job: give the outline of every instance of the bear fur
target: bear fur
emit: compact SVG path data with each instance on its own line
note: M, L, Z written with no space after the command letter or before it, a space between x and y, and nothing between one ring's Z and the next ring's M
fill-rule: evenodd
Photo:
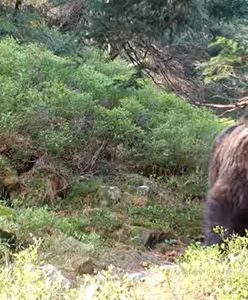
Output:
M209 174L209 188L206 200L204 214L204 227L205 245L220 244L222 241L221 236L212 230L217 226L224 228L224 237L228 237L234 233L244 237L246 229L248 229L248 113L246 113L237 124L229 127L222 132L216 138L210 155Z

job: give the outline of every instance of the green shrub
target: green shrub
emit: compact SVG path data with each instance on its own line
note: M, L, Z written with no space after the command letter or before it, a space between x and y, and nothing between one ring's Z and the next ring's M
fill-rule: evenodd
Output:
M47 25L43 16L34 9L26 9L21 11L18 15L18 22L15 22L10 13L0 12L0 38L11 36L17 39L21 42L37 42L43 44L55 53L60 54L66 54L70 53L74 50L77 45L77 40L73 34L65 33L66 32L61 33L56 27ZM29 6L33 7L38 5L39 6L46 2L34 1L25 1L24 6ZM12 0L6 0L8 1L1 1L1 5L4 2L12 5L12 9L15 5Z
M214 137L224 126L210 111L193 107L173 94L160 91L150 81L145 81L143 87L137 90L133 87L126 87L119 83L129 80L133 74L133 69L127 66L123 61L117 60L113 62L107 61L104 55L100 51L85 48L82 52L82 57L76 61L74 56L62 57L56 56L43 47L34 44L24 45L19 45L12 39L5 39L0 42L0 95L1 99L0 108L0 126L13 130L20 130L31 137L37 146L47 151L50 155L63 157L68 153L86 154L93 156L102 143L115 145L116 149L122 149L117 154L128 160L135 160L138 167L143 168L151 166L157 166L175 173L182 166L190 171L198 168L205 169L208 155L208 151Z
M0 204L0 217L5 216L14 216L15 214L15 212L9 208L4 206Z
M96 193L99 188L102 184L102 179L98 177L91 177L93 178L89 178L82 181L75 181L72 185L70 189L70 191L67 196L67 200L74 201L80 200L82 198L92 193Z
M207 189L207 184L208 182L206 174L201 170L201 172L195 172L188 174L187 174L180 176L169 176L165 179L166 185L166 187L170 190L174 192L181 201L181 202L185 202L201 198L206 191Z
M132 217L132 221L133 225L136 225L146 227L156 228L164 230L175 230L182 235L186 235L190 237L194 237L198 236L201 232L201 210L198 206L191 204L186 207L182 208L178 207L164 207L157 205L150 205L144 208L130 208L129 212Z

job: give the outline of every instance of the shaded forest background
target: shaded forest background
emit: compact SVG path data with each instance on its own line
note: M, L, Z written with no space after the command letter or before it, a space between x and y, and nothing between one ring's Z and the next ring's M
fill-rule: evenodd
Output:
M137 67L133 79L147 75L158 85L163 88L174 92L195 104L204 103L229 103L246 95L247 81L246 73L247 69L247 1L243 0L224 0L206 1L202 0L184 1L159 1L155 3L150 1L19 1L2 1L1 14L1 35L11 35L21 42L36 42L43 43L57 55L79 54L81 49L86 45L94 45L108 51L110 58L114 59L118 56L124 57ZM207 79L222 79L218 84L211 82L204 84L203 79L207 74ZM203 60L208 61L207 66L201 64Z

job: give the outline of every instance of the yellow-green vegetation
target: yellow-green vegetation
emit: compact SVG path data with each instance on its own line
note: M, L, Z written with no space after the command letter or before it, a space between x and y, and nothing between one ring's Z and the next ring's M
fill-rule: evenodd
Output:
M42 263L37 260L37 246L33 246L15 256L13 265L8 264L0 269L0 278L1 282L0 291L0 299L28 299L32 300L39 299L97 299L101 300L108 299L135 299L139 300L158 299L187 299L191 300L208 299L227 300L225 299L236 300L247 299L248 295L247 281L248 255L247 245L248 237L232 239L228 244L228 249L221 254L217 247L212 247L205 249L199 246L190 246L185 253L174 266L152 267L147 270L145 277L132 279L127 275L118 275L115 269L111 268L107 271L103 271L96 276L86 276L80 280L79 285L75 288L64 285L60 277L50 278L42 268Z
M0 205L0 217L7 216L11 216L15 215L15 212L9 208L6 207L2 205Z

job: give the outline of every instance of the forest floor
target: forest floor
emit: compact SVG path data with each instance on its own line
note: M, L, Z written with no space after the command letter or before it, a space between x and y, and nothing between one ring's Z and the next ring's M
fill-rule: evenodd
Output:
M51 265L60 271L74 283L85 274L95 274L99 271L106 269L111 265L115 267L116 272L126 272L131 273L142 272L153 265L162 265L169 264L181 255L189 243L201 241L202 200L193 195L199 195L199 188L194 189L196 181L194 177L172 176L157 178L131 173L128 167L112 168L111 172L100 175L74 176L72 182L59 174L62 162L52 161L34 151L27 140L18 134L11 135L3 132L1 136L2 145L0 151L0 193L2 205L10 208L11 214L2 215L0 206L0 237L1 241L0 256L0 263L6 264L13 251L17 252L39 242L39 259L45 265Z
M161 181L154 179L149 179L141 175L124 173L117 173L117 175L101 180L97 177L88 178L81 192L82 196L70 194L65 202L52 208L46 207L14 207L15 217L4 217L0 218L1 229L14 234L23 248L40 240L39 253L39 258L45 264L51 264L73 283L84 274L95 274L99 271L113 266L118 273L140 274L153 265L169 265L181 255L188 244L201 239L201 203L183 201Z

